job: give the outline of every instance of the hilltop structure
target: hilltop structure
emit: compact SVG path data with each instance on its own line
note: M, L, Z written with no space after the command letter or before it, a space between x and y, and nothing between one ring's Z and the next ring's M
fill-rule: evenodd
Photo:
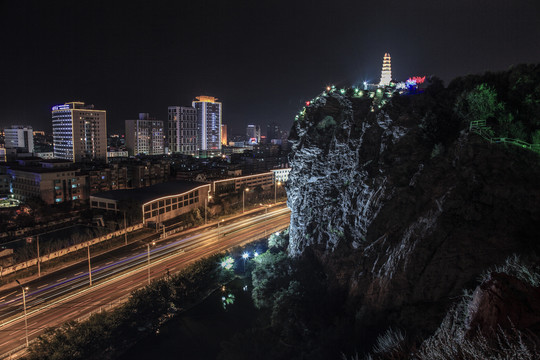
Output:
M384 57L383 58L383 63L382 68L381 77L379 85L381 87L390 85L391 80L392 82L391 65L391 58L389 53L385 53Z

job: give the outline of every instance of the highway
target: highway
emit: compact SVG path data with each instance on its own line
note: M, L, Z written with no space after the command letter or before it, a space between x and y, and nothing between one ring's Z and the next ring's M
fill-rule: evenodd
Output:
M173 274L196 260L265 236L287 227L290 221L290 212L288 208L275 208L265 214L248 215L233 221L228 221L219 226L215 225L192 232L175 234L155 242L140 242L127 251L110 253L91 259L92 269L91 273L92 283L91 287L87 261L21 285L29 288L26 292L27 326L30 341L40 335L48 327L54 327L70 320L76 320L87 317L91 313L112 307L126 300L131 292L147 284L149 280L166 276L167 272ZM17 287L0 292L0 357L26 344L26 334L21 287Z

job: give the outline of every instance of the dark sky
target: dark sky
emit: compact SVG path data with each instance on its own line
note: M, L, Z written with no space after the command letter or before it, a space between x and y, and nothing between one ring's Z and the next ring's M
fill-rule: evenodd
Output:
M455 76L507 69L511 64L540 62L540 0L437 0L273 1L260 0L172 1L50 1L0 0L0 85L0 127L16 124L30 124L36 129L51 130L50 109L53 105L75 100L91 103L107 112L109 131L123 131L124 120L136 118L139 112L148 112L162 120L166 120L168 105L190 105L193 98L202 94L218 97L223 103L223 121L236 133L243 133L247 123L264 124L274 120L288 130L295 114L306 101L333 83L359 83L364 80L378 82L384 52L391 52L394 79L403 80L413 75L437 75L447 82Z

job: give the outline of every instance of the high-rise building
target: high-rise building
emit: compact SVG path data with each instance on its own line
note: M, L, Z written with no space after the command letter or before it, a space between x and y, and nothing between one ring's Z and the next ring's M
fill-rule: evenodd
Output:
M380 86L388 86L392 80L391 67L391 58L389 53L385 53L384 57L383 58L383 62L381 75L381 79L379 85Z
M194 107L168 106L168 133L169 151L173 153L179 153L189 155L194 155L198 153L198 134L197 111Z
M198 139L198 143L199 149L203 156L213 156L221 154L221 133L222 111L222 102L217 102L217 98L201 95L191 104L197 111Z
M272 139L280 139L281 137L281 132L280 128L278 124L274 122L273 122L267 125L267 132L266 137L268 142L271 142Z
M251 144L258 144L260 143L261 135L260 126L256 125L248 125L246 129L246 132L247 142Z
M153 155L159 155L164 154L164 125L163 121L152 119L148 113L139 113L139 120L125 120L125 142L129 155L136 155L140 154Z
M106 110L95 110L93 105L87 105L83 102L69 102L62 105L57 105L52 108L53 141L55 158L69 160L76 162L87 160L106 160L107 148L106 117Z
M34 151L33 130L31 126L12 125L11 128L4 129L5 143L5 149L23 149L23 151L27 153L31 153Z
M222 124L221 127L221 144L227 146L228 142L227 130L227 126L226 124Z

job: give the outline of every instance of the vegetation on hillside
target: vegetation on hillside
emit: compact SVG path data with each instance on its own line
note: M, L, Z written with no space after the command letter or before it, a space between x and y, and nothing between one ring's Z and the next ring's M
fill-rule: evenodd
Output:
M156 332L165 321L179 311L191 307L222 284L232 280L233 272L221 270L219 263L225 254L217 254L198 261L174 275L154 281L149 285L132 293L127 302L111 311L105 311L92 315L88 320L80 322L69 322L60 327L49 329L31 345L25 359L29 360L54 359L112 359L140 338Z

